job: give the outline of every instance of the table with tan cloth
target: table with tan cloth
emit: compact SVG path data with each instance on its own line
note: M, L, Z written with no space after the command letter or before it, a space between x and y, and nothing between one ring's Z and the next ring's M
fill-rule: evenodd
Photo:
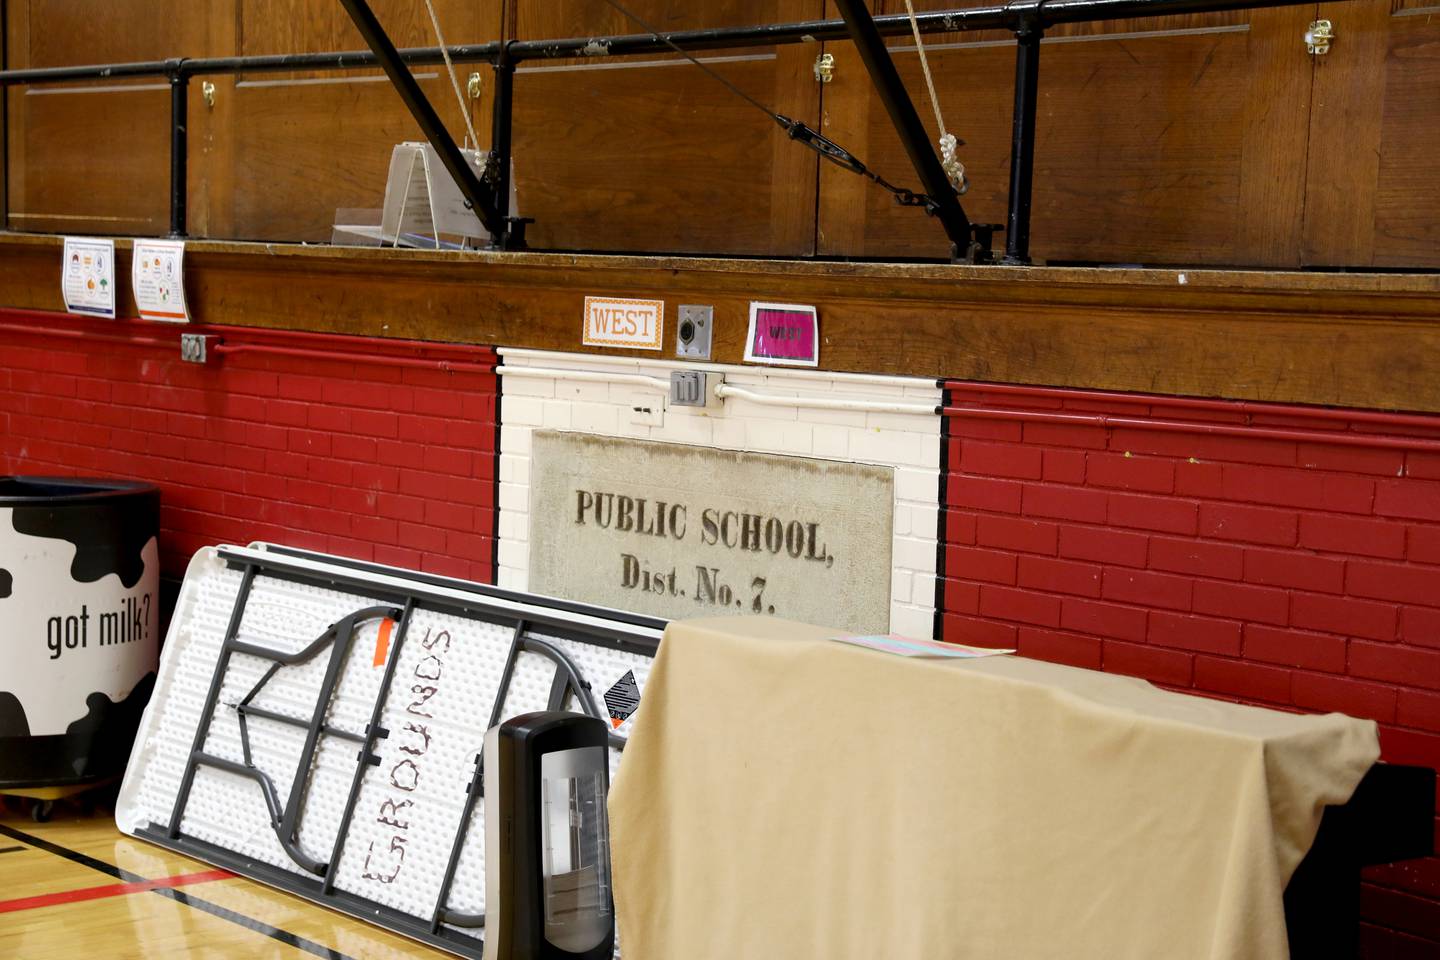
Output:
M1164 692L1143 681L1009 656L967 660L909 659L825 640L838 631L770 618L736 617L672 623L666 632L609 800L618 927L625 960L731 960L1000 958L1276 960L1287 956L1282 897L1285 885L1315 836L1324 805L1344 803L1379 753L1375 724L1338 715L1301 716Z

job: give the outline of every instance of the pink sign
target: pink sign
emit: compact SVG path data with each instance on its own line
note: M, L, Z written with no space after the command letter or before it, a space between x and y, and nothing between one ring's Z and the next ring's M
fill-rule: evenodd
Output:
M818 366L818 321L815 307L800 305L751 302L750 321L745 360L755 362L766 362L784 365Z

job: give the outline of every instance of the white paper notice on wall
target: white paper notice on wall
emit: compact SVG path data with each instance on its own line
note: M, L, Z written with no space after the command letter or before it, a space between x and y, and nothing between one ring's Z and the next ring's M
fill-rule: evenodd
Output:
M114 319L116 315L115 302L114 247L113 240L67 237L64 243L62 274L62 295L68 312Z
M144 319L171 322L190 322L184 293L183 268L184 241L136 240L133 246L132 269L132 287L139 315Z
M634 349L661 350L664 318L664 300L656 300L591 297L586 296L584 303L584 315L582 344L588 346L620 347Z

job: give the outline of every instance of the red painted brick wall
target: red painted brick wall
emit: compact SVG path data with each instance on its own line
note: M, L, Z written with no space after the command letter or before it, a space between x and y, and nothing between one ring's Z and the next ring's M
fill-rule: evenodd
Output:
M1168 687L1285 709L1342 712L1379 722L1383 759L1440 768L1440 416L1387 424L1364 412L1298 411L1237 404L1198 410L1148 398L1061 391L987 391L982 385L951 383L949 389L942 633L948 640L1017 647L1023 655L1144 677ZM1440 858L1368 870L1363 893L1367 957L1440 956ZM1216 425L1237 435L1143 428L1157 421ZM1393 437L1411 449L1354 445L1347 440ZM1322 435L1322 441L1266 435L1268 429Z
M0 330L0 474L83 475L141 479L157 483L162 491L162 571L179 578L194 550L205 545L266 540L483 581L493 580L496 382L492 350L355 337L332 343L323 337L240 328L185 328L221 336L226 343L298 348L333 353L333 360L237 352L201 366L180 361L176 327L137 321L90 321L58 315L0 310L0 324L32 327L34 334ZM484 372L384 366L375 357L437 358L484 367ZM85 331L108 337L165 338L165 348L47 336L46 330Z

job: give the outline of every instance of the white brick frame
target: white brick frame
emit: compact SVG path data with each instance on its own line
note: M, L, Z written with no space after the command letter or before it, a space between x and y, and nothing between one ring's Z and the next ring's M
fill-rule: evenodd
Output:
M934 628L941 419L933 414L879 413L760 405L733 397L710 409L668 406L662 393L636 384L526 375L500 377L499 533L497 583L505 588L528 588L530 440L534 428L570 430L595 435L644 439L728 449L877 464L895 468L895 509L892 544L891 631L914 637L933 637ZM911 378L614 357L502 348L498 351L506 368L529 367L611 375L641 375L666 379L672 369L691 369L724 374L726 383L765 394L939 405L943 394L935 381ZM631 422L637 398L663 409L663 423L655 427Z

